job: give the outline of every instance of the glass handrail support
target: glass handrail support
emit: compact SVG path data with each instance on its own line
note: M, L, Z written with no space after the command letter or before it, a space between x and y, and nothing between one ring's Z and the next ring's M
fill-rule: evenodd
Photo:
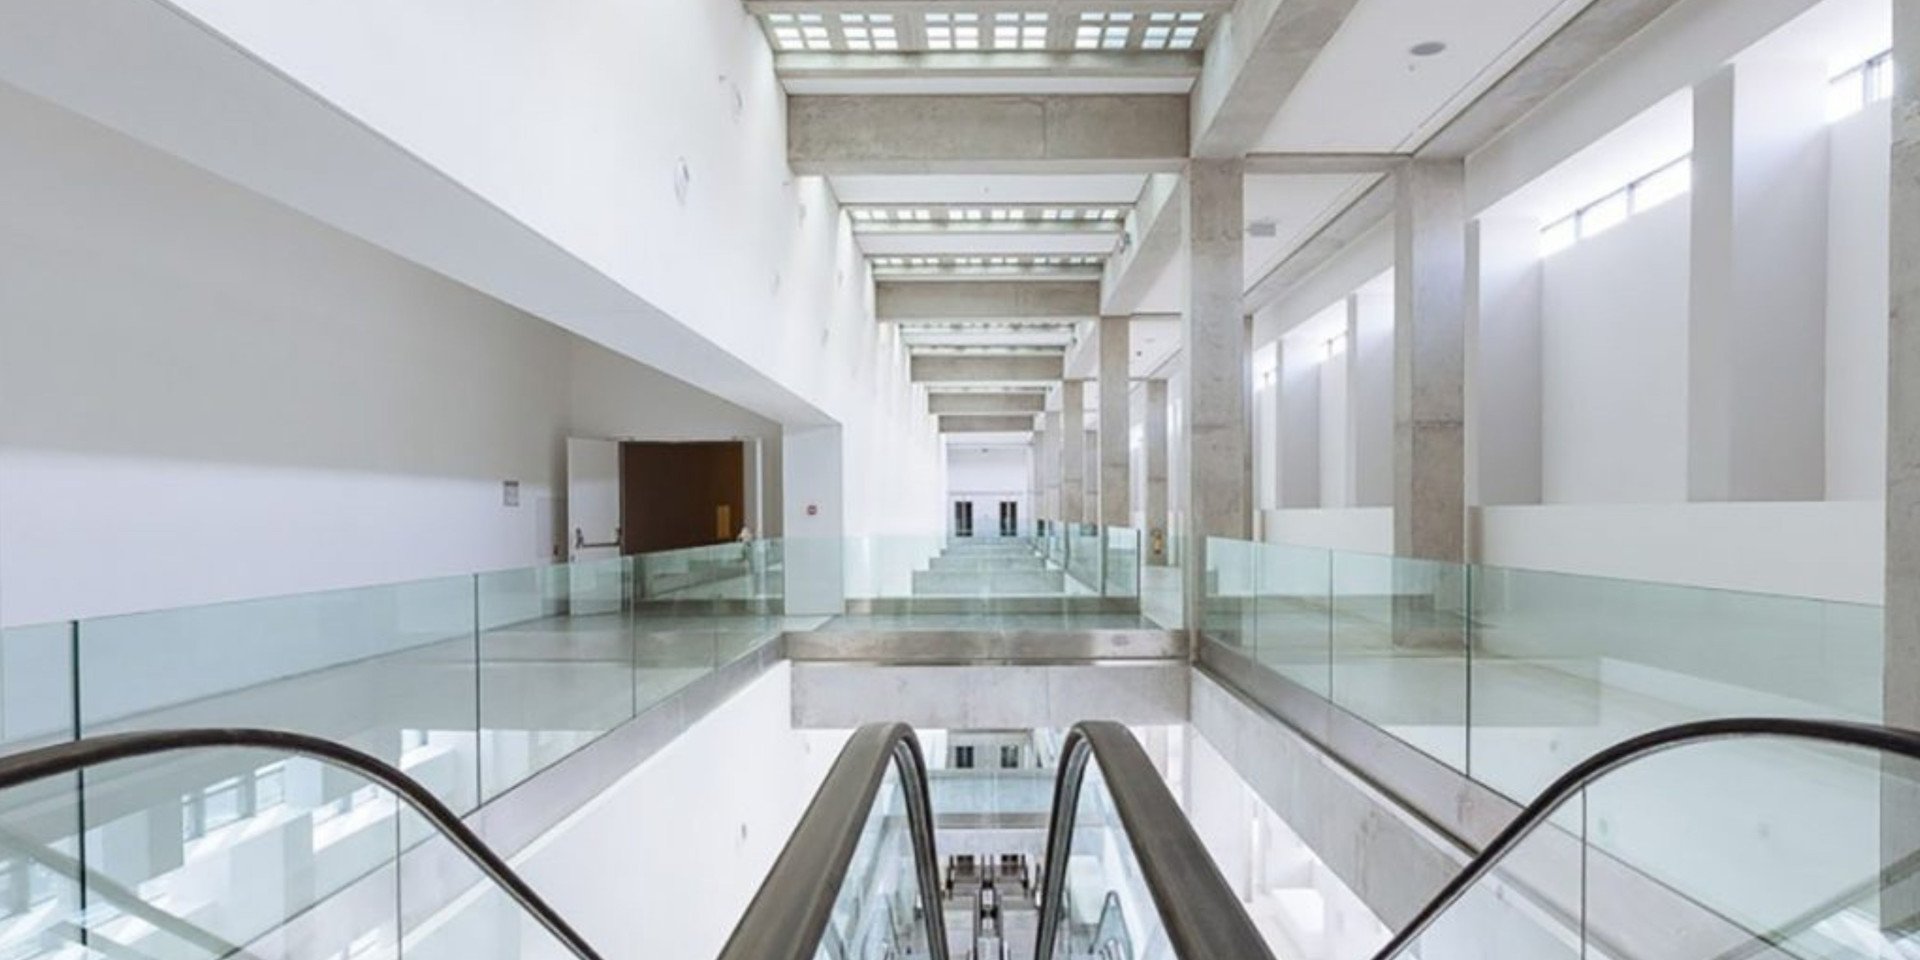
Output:
M415 776L458 813L470 812L710 674L779 637L786 623L781 613L784 544L766 540L674 551L0 629L0 659L7 663L0 698L0 749L17 749L122 732L183 727L235 726L292 730L349 744Z
M841 753L721 953L721 960L805 960L876 956L924 956L933 960L949 958L924 758L912 730L904 724L872 724L857 730ZM865 946L885 943L887 950L865 950Z
M1913 955L1920 935L1920 733L1880 726L1791 718L1726 718L1667 727L1612 745L1564 772L1375 955L1375 960L1447 957L1475 944L1474 956L1514 958L1661 955L1739 958L1760 956L1876 958ZM1698 930L1668 914L1657 930L1647 914L1649 888L1677 901L1698 921ZM1672 845L1668 856L1649 856L1649 843ZM1712 804L1674 803L1704 793ZM1621 867L1632 872L1632 884L1621 883ZM1640 944L1621 944L1625 935L1643 938Z
M1272 953L1159 774L1127 728L1114 722L1079 723L1069 733L1061 754L1047 840L1036 960L1075 958L1074 927L1099 931L1111 895L1120 903L1117 912L1135 922L1126 937L1128 955L1143 958L1168 956L1190 960L1220 957L1271 960Z
M570 955L578 960L599 960L600 955L555 909L472 831L433 789L384 761L343 744L298 733L252 729L181 729L108 735L18 752L0 758L0 855L13 879L28 879L0 903L0 952L9 957L215 957L283 955L294 938L315 955L381 955L408 949L507 960L529 955ZM446 844L475 871L419 880L443 891L448 881L468 892L431 906L431 922L412 922L400 905L431 896L417 892L400 866L409 822L434 843ZM183 806L181 785L235 770L274 772L273 796L260 797L261 780L248 781L257 806L238 815L204 789ZM493 943L459 938L461 930L489 930ZM344 811L330 793L359 798L356 809ZM32 858L33 866L15 874L18 856ZM258 857L270 847L278 853L268 862Z

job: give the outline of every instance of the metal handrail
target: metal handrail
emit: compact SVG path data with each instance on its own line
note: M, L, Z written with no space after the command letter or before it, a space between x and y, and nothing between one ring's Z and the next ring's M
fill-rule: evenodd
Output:
M580 960L601 960L601 956L517 873L434 794L416 780L386 762L348 746L330 740L293 732L246 728L207 728L146 731L85 738L0 757L0 791L102 764L188 750L222 748L263 749L311 757L344 767L392 792L426 820Z
M1159 774L1127 728L1117 722L1082 722L1071 729L1062 750L1047 843L1041 911L1035 957L1039 960L1051 960L1064 906L1063 897L1079 795L1089 760L1097 760L1116 811L1175 955L1184 958L1235 958L1239 960L1272 960L1272 953Z
M916 737L906 723L869 724L857 730L844 748L721 953L720 960L813 960L831 921L835 902L849 871L871 809L890 767L897 770L906 801L930 960L949 960L924 759Z
M1686 723L1657 730L1619 742L1582 761L1553 782L1400 931L1374 956L1374 960L1392 960L1418 940L1440 917L1568 801L1596 781L1624 765L1673 749L1699 743L1740 739L1783 739L1868 749L1920 761L1920 731L1847 722L1783 718L1731 718Z

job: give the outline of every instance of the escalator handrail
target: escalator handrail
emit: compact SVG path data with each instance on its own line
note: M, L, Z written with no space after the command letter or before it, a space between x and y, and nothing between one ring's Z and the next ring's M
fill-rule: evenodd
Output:
M1373 960L1392 960L1418 940L1440 917L1567 802L1596 781L1619 768L1662 752L1699 743L1744 739L1781 739L1868 749L1920 761L1920 732L1899 728L1840 721L1787 718L1730 718L1690 722L1655 730L1611 745L1571 768L1546 788L1403 928L1374 954Z
M860 727L848 741L722 951L719 960L813 960L828 926L872 807L889 767L897 769L904 795L931 960L949 960L925 761L912 729L904 723L882 723Z
M267 750L305 756L343 767L392 792L422 817L579 960L601 960L601 955L442 801L418 781L384 761L346 745L319 737L286 731L249 728L193 728L134 732L90 737L0 756L0 791L103 764L189 750L226 748Z
M1062 747L1046 846L1042 906L1036 945L1036 960L1051 960L1059 928L1079 794L1089 760L1097 760L1119 819L1175 955L1184 958L1232 957L1238 960L1273 960L1271 951L1147 755L1124 725L1103 720L1074 725Z

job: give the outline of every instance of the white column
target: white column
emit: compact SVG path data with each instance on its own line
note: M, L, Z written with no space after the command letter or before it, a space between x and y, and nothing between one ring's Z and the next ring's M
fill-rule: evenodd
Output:
M1543 489L1542 404L1542 281L1539 222L1527 218L1481 219L1469 225L1468 308L1471 331L1468 346L1468 484L1470 504L1535 504L1541 502Z
M1396 240L1394 529L1396 555L1454 562L1465 561L1465 296L1466 238L1464 204L1464 162L1457 160L1416 160L1403 167L1397 178Z
M1826 280L1829 148L1825 131L1826 65L1820 62L1759 62L1724 68L1695 87L1691 257L1691 324L1689 334L1689 494L1693 500L1818 500L1824 496Z
M1282 509L1313 509L1321 506L1321 417L1320 367L1324 357L1324 344L1283 339L1278 345L1276 421L1278 425L1278 507Z

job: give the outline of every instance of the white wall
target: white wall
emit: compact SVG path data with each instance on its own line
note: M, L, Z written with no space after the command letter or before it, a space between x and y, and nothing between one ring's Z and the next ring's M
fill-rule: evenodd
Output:
M701 720L517 857L515 867L610 960L705 960L717 955L846 740L846 732L791 730L791 680L784 662Z
M577 2L563 18L538 5L484 5L442 0L396 6L371 0L297 0L271 9L232 0L176 0L176 5L732 355L843 426L848 532L932 532L940 530L939 436L921 394L908 380L905 349L892 327L873 323L867 271L847 221L823 178L793 176L786 163L785 100L763 32L741 6L727 3L634 4L613 0Z
M19 624L531 565L549 559L566 434L646 435L669 427L683 437L725 437L767 431L766 421L36 99L0 87L0 149L8 175L0 181L0 588L0 623ZM503 506L501 482L520 480L520 507Z
M1550 503L1671 502L1687 499L1688 205L1683 198L1642 214L1548 258L1543 265L1542 328L1542 403L1543 499Z
M1890 110L1884 101L1830 126L1831 168L1827 334L1826 485L1829 500L1883 500L1886 494L1886 473L1890 209Z

